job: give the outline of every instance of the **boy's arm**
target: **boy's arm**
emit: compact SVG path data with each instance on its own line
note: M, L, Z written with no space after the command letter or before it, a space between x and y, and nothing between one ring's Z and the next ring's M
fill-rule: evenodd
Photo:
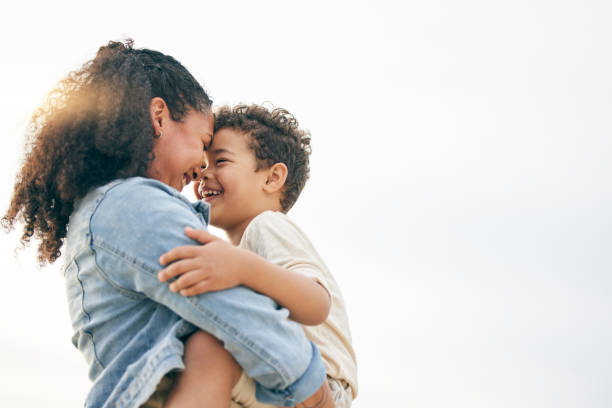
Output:
M162 282L178 276L170 285L170 290L186 296L190 296L212 291L217 291L240 285L246 286L273 299L280 305L289 310L291 319L305 325L318 325L326 320L331 304L329 292L313 278L278 266L267 261L262 257L250 251L235 247L205 231L186 228L185 232L188 237L206 245L200 246L184 246L176 248L163 255L159 260L162 265L172 264L160 272L158 276Z

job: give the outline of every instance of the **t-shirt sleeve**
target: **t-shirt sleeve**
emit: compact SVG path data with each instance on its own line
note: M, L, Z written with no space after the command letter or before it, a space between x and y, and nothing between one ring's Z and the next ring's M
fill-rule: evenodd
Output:
M246 229L240 246L256 253L268 261L293 272L313 278L330 293L325 274L326 266L303 231L284 214L278 212L266 211L256 217Z

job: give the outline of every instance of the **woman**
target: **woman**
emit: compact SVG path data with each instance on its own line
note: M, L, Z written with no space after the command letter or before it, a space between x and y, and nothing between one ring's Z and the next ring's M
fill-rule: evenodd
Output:
M157 277L159 256L175 247L194 243L183 232L185 226L204 230L208 219L208 208L201 203L191 204L178 193L184 186L200 176L204 150L211 140L213 127L210 99L192 75L174 58L152 50L132 48L132 41L111 43L100 48L95 58L63 80L44 106L35 113L32 123L33 130L23 167L18 175L11 204L3 222L9 230L20 220L25 224L22 242L28 244L32 236L42 240L37 250L41 264L55 262L63 253L67 294L74 331L73 342L86 357L93 386L86 402L87 407L138 407L147 401L165 375L182 367L183 341L199 327L219 339L246 373L257 381L257 398L266 403L288 406L315 396L323 382L325 370L317 350L305 337L299 325L288 320L285 311L278 308L272 300L243 287L187 298L171 292ZM212 346L211 353L226 353L221 348Z

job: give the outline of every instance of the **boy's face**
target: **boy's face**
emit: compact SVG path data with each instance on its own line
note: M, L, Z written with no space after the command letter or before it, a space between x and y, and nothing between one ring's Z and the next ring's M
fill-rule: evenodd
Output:
M249 136L230 128L223 128L216 132L206 154L207 164L202 174L202 180L197 189L196 195L210 204L211 208L211 224L228 231L238 228L243 230L254 217L266 210L270 210L270 198L265 192L263 188L266 183L267 173L264 168L256 172L256 161L254 153L248 146Z

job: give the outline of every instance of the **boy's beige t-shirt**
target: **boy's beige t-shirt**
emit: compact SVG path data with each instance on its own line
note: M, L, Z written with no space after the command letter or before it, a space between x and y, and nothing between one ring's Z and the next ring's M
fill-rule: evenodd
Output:
M268 261L291 271L311 277L319 282L329 293L331 297L331 307L329 315L325 322L317 326L303 326L306 336L316 344L322 355L327 371L327 375L336 379L346 381L351 387L354 400L358 391L356 358L351 342L348 318L341 292L335 280L303 231L283 213L271 211L265 211L256 217L247 227L238 246L256 253Z

